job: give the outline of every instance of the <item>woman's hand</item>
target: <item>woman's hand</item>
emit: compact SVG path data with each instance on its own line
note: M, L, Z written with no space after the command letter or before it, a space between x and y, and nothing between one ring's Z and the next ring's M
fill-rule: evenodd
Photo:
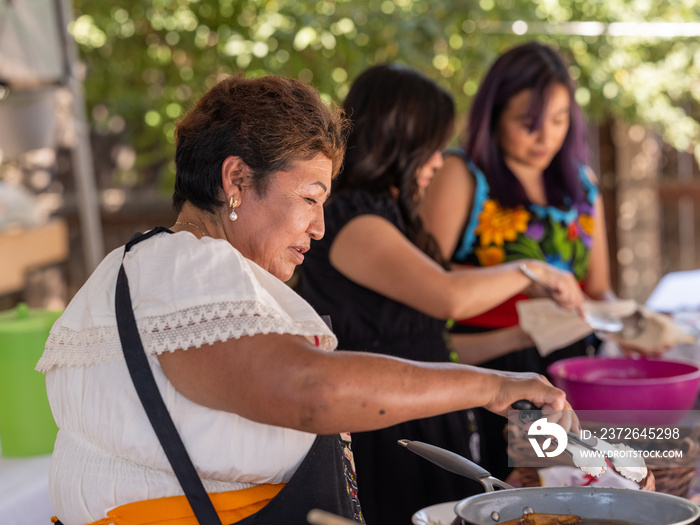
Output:
M565 393L552 385L545 377L535 373L526 373L490 371L497 375L499 380L491 402L485 405L488 410L507 417L508 410L512 410L512 404L520 400L527 400L537 407L541 407L542 413L549 421L557 423L567 431L572 430L578 432L581 428L577 417L566 398Z
M550 297L554 300L562 307L566 309L576 309L582 314L582 307L585 296L579 284L572 273L555 267L542 261L534 260L525 263L528 269L534 274L539 283L533 283L526 291L529 295L539 297Z
M621 352L623 353L625 357L635 358L642 357L659 357L672 348L673 347L669 345L652 348L641 347L629 342L626 342L621 339L615 339Z
M624 331L618 334L607 334L601 337L616 342L624 356L633 357L660 356L678 344L692 344L695 338L676 325L670 315L651 312L643 307L638 307L637 314L642 314L639 318L636 314L633 318L636 323L635 330ZM624 319L626 327L632 324L628 319Z

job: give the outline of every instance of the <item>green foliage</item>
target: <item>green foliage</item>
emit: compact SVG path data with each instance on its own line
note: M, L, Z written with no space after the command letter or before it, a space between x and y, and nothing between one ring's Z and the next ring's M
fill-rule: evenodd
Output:
M75 0L76 19L71 29L87 66L86 93L95 129L102 133L123 133L123 140L137 151L136 164L123 168L114 184L138 184L146 173L157 173L163 189L171 189L174 124L195 98L224 75L241 72L252 77L272 73L296 77L317 87L327 101L342 101L353 79L369 65L389 61L407 64L431 76L456 95L459 112L465 112L485 70L502 50L535 38L558 47L570 58L572 73L579 83L577 98L591 119L613 114L657 129L664 139L679 149L693 151L700 161L700 38L655 36L649 32L636 36L617 36L611 25L607 34L572 35L570 22L697 22L700 18L700 8L694 0L667 2L659 0L335 0L115 0L108 2Z

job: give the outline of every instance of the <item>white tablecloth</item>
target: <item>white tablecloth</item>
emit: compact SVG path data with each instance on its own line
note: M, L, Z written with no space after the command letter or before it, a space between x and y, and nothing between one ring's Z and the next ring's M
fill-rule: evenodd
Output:
M48 474L51 459L50 455L25 458L8 458L0 456L0 525L51 525L50 518L54 515L50 501L48 486Z

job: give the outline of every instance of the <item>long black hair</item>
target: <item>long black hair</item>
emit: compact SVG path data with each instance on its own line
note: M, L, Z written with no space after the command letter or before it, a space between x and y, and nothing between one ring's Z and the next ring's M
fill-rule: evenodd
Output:
M392 194L392 188L398 190L397 202L410 240L434 259L443 262L436 242L424 229L417 210L417 184L415 176L419 168L425 164L435 152L444 148L453 131L455 114L454 101L451 95L426 76L409 68L393 64L371 66L354 81L342 107L351 123L344 162L339 176L334 183L334 191L363 189L378 194Z

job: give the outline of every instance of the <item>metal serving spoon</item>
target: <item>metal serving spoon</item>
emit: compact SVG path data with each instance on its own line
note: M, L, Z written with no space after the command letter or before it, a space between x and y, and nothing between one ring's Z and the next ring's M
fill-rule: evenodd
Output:
M585 318L586 322L596 331L611 333L618 335L621 339L631 339L636 337L646 328L646 319L638 309L628 316L618 316L605 312L586 313Z

